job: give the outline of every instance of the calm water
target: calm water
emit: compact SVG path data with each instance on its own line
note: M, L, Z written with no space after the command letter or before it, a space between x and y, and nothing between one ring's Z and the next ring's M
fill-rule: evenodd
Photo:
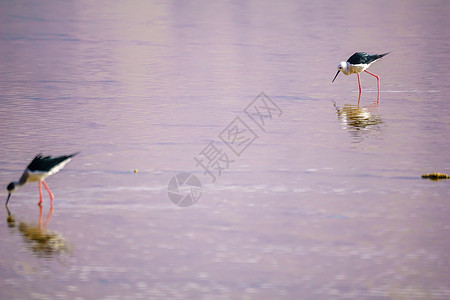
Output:
M346 1L323 4L312 1L215 1L211 3L180 1L2 1L0 7L0 182L4 185L18 179L29 161L39 152L56 155L81 151L61 172L47 180L55 196L54 213L50 210L48 196L44 189L44 208L38 208L38 184L30 184L13 194L8 210L0 208L0 299L450 299L450 181L421 180L420 175L431 172L450 173L450 104L449 100L450 4L444 1L374 2ZM393 51L369 70L381 76L381 99L377 106L376 78L362 73L363 94L358 107L357 77L341 75L331 84L338 63L357 51L376 53ZM183 209L173 204L166 193L169 181L179 172L190 172L201 181L202 193L197 204ZM243 110L263 91L280 110L260 128ZM208 146L215 145L229 160L228 170L212 170L216 182L193 158L207 152ZM239 138L239 145L246 148L238 156L222 141L238 117L255 139Z

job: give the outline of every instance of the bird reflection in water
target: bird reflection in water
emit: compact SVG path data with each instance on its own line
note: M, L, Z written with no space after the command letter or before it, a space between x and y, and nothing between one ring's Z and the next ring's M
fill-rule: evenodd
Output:
M70 252L71 246L61 234L47 229L47 227L50 221L54 211L52 206L49 212L45 218L43 216L43 206L39 206L40 211L39 218L39 224L25 222L16 220L15 216L11 214L10 210L6 207L8 214L7 221L8 227L16 229L23 237L29 249L33 251L38 257L52 257L52 256Z
M333 101L333 105L336 111L338 118L341 123L343 129L347 129L353 137L356 142L360 142L364 138L364 134L370 132L378 132L382 129L381 125L383 122L381 116L372 112L378 108L378 102L374 102L372 106L361 107L358 101L358 105L346 104L342 107L338 107L335 101Z

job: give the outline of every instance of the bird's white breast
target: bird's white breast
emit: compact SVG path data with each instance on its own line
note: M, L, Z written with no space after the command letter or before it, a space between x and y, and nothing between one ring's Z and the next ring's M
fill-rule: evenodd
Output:
M367 69L369 65L365 64L359 64L353 65L349 64L348 68L349 70L349 74L356 73L360 73Z
M40 181L45 180L45 178L49 176L49 174L48 172L36 171L33 172L27 171L28 173L27 182Z

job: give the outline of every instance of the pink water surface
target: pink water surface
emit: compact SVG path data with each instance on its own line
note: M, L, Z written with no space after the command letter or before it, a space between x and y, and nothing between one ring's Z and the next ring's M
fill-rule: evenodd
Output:
M0 182L6 185L17 178L36 153L56 155L81 151L59 174L46 179L56 197L52 215L47 197L40 218L38 184L30 184L13 193L8 210L0 208L0 299L450 299L450 181L421 180L421 174L433 172L450 173L449 32L450 3L443 1L336 1L325 3L314 1L196 1L86 1L64 2L51 0L43 2L13 1L0 3ZM377 105L376 78L362 73L363 94L358 107L357 77L340 75L331 85L337 64L355 52L391 53L369 69L381 77L381 99ZM166 189L173 176L182 172L190 172L202 182L201 196L196 204L184 209L171 203ZM221 134L238 117L258 137L238 156L221 140ZM215 181L194 160L212 141L232 162L220 174L214 169ZM262 129L243 110L263 91L283 112L268 119Z

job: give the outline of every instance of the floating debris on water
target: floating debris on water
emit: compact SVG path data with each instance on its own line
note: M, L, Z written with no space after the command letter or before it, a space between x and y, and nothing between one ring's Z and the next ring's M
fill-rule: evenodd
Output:
M134 169L134 173L138 173L138 169Z
M449 179L450 177L448 174L442 173L428 173L430 174L425 174L421 176L423 178L432 180L437 181L443 179Z

